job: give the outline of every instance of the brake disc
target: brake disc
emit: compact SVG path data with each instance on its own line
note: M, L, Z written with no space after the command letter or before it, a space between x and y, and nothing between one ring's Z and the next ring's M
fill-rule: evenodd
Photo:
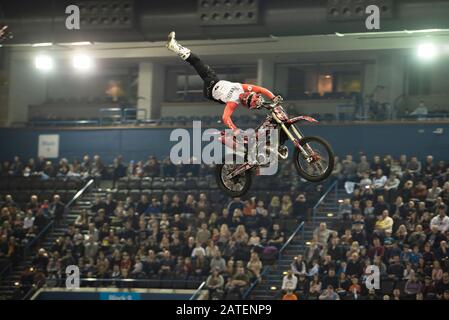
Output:
M221 174L221 178L226 188L233 191L238 191L242 190L245 184L245 180L244 176L240 174L235 177L231 178L232 179L227 178L228 174L232 172L235 168L235 165L228 165L224 164L222 168Z

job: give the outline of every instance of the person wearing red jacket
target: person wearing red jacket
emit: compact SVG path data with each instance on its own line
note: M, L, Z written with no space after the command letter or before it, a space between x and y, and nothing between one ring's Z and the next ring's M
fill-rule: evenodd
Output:
M223 123L237 134L240 131L231 119L232 114L240 104L250 109L256 109L260 107L264 100L263 95L275 103L279 103L283 100L281 96L275 96L270 90L256 85L220 80L213 69L208 65L203 62L200 58L189 49L179 44L175 38L175 33L173 30L168 36L168 40L166 46L169 50L176 53L179 57L187 62L193 67L204 82L203 91L204 96L208 99L226 105L222 117ZM287 147L280 147L279 152L283 153L287 153Z

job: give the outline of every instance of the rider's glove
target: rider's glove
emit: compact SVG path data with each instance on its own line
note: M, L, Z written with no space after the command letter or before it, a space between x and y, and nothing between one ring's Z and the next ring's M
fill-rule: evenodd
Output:
M272 99L273 103L278 104L282 103L283 101L283 100L282 96L278 95L276 96Z
M259 98L257 100L254 108L256 109L260 109L264 102L264 100L262 96L259 96Z

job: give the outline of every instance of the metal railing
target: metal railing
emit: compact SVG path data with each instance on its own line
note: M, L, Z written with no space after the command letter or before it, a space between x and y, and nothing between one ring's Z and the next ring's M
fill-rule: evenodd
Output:
M24 253L23 257L24 261L28 256L36 243L46 234L49 229L54 227L54 222L53 218L39 233L33 240L28 243L24 249ZM83 188L79 190L65 206L64 209L64 217L70 207L86 190L94 181L93 179L90 179ZM37 287L33 285L26 293L21 300L26 300L36 291Z
M108 123L121 123L121 122L123 118L123 110L120 108L101 108L99 111L100 123L101 127L104 123L106 119Z
M33 285L22 298L21 300L27 300L31 298L37 290L37 289L36 285Z
M282 256L282 253L285 249L299 232L301 229L304 230L304 222L301 222L298 226L293 232L284 244L279 251L278 256L278 263ZM248 289L247 289L243 295L243 299L245 299L250 295L252 291L259 283L265 274L266 274L271 270L270 266L266 266L261 273L259 278L252 282L252 283Z
M148 118L148 112L146 109L140 108L126 108L123 110L123 114L122 121L125 123L136 123L140 121L138 120L147 120Z
M27 244L24 249L24 260L28 255L29 251L51 227L54 227L54 220L51 220L39 233L36 237L35 237L29 242ZM90 179L83 188L79 190L65 206L64 209L64 215L66 215L69 208L85 191L94 181L93 179Z
M51 220L32 240L27 243L24 249L23 257L24 261L28 256L33 247L43 236L54 224L54 220Z
M4 267L0 270L0 284L2 280L3 278L4 280L4 274L9 273L11 271L12 267L12 262L8 259L6 260L9 260L5 263Z
M302 229L304 232L304 221L299 224L299 225L295 230L284 244L279 251L278 260L280 260L282 256L282 253L285 249L290 243L293 239L299 232ZM303 234L304 236L304 233Z
M315 223L315 218L317 210L319 206L324 200L329 193L335 188L335 195L338 199L338 182L336 179L330 186L326 191L320 198L316 204L313 208L313 215L312 220L313 226ZM291 242L296 235L302 230L302 237L304 240L304 232L305 228L304 227L305 224L303 220L298 226L283 245L279 251L278 258L278 262L282 257L282 253L287 247ZM248 297L257 285L259 283L259 279L256 279L251 285L244 294L244 300ZM266 266L263 271L260 278L262 278L265 274L271 270L270 266Z
M148 110L141 108L101 108L99 111L99 123L101 127L105 124L116 124L137 123L140 121L148 121Z
M66 212L73 203L75 201L83 194L86 190L94 181L94 179L90 179L83 188L79 190L67 204L66 204L65 208Z
M243 298L245 300L251 293L257 285L258 285L261 280L262 282L263 276L264 276L271 270L270 266L265 266L267 267L264 267L260 275L260 278L254 280L247 290L246 290L242 296L242 300Z
M321 197L315 205L312 210L312 224L315 225L317 210L318 212L318 208L330 192L334 189L335 189L335 196L337 200L338 198L338 182L339 181L335 180Z
M198 295L198 298L201 291L202 291L206 284L206 283L204 280L200 285L195 291L193 295L188 299L191 300L196 300L197 298Z
M130 285L133 288L147 288L170 289L188 289L188 284L196 284L203 280L197 279L162 279L140 278L126 278L122 279L110 278L80 278L80 287L89 287L89 285L94 285L95 287L108 286L114 285L119 287L123 287L125 288ZM194 285L191 289L195 289Z

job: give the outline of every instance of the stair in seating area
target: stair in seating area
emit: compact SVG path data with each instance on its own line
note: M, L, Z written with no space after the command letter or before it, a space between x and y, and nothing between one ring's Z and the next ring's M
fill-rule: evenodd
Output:
M47 250L50 250L53 244L58 237L64 236L68 225L72 224L83 209L89 209L91 206L97 194L105 195L105 192L101 191L96 191L83 194L74 204L73 204L65 218L65 220L62 224L55 226L48 231L38 243L38 246L33 249L35 253L39 248L43 248ZM4 279L0 279L0 300L9 300L15 298L14 292L18 286L14 285L19 282L22 274L24 270L32 265L33 254L29 254L26 258L12 268L12 271Z
M269 270L262 280L252 291L249 297L252 300L273 300L281 298L281 290L284 273L289 269L292 262L297 255L304 254L307 244L312 238L314 230L318 227L321 222L326 222L329 227L333 225L335 220L338 219L337 214L339 205L337 196L347 195L345 189L338 189L336 196L335 191L329 192L321 203L317 208L314 222L310 221L305 222L303 231L299 232L284 250L280 258L275 265L271 266Z
M45 240L42 243L42 248L49 249L58 237L64 236L68 226L74 223L79 214L84 210L89 210L94 202L96 196L98 195L104 198L106 195L106 191L100 190L95 190L85 194L79 199L77 200L75 205L71 208L68 214L66 215L64 223L60 226L54 228L53 232L47 236ZM84 230L81 232L84 234L88 231Z

